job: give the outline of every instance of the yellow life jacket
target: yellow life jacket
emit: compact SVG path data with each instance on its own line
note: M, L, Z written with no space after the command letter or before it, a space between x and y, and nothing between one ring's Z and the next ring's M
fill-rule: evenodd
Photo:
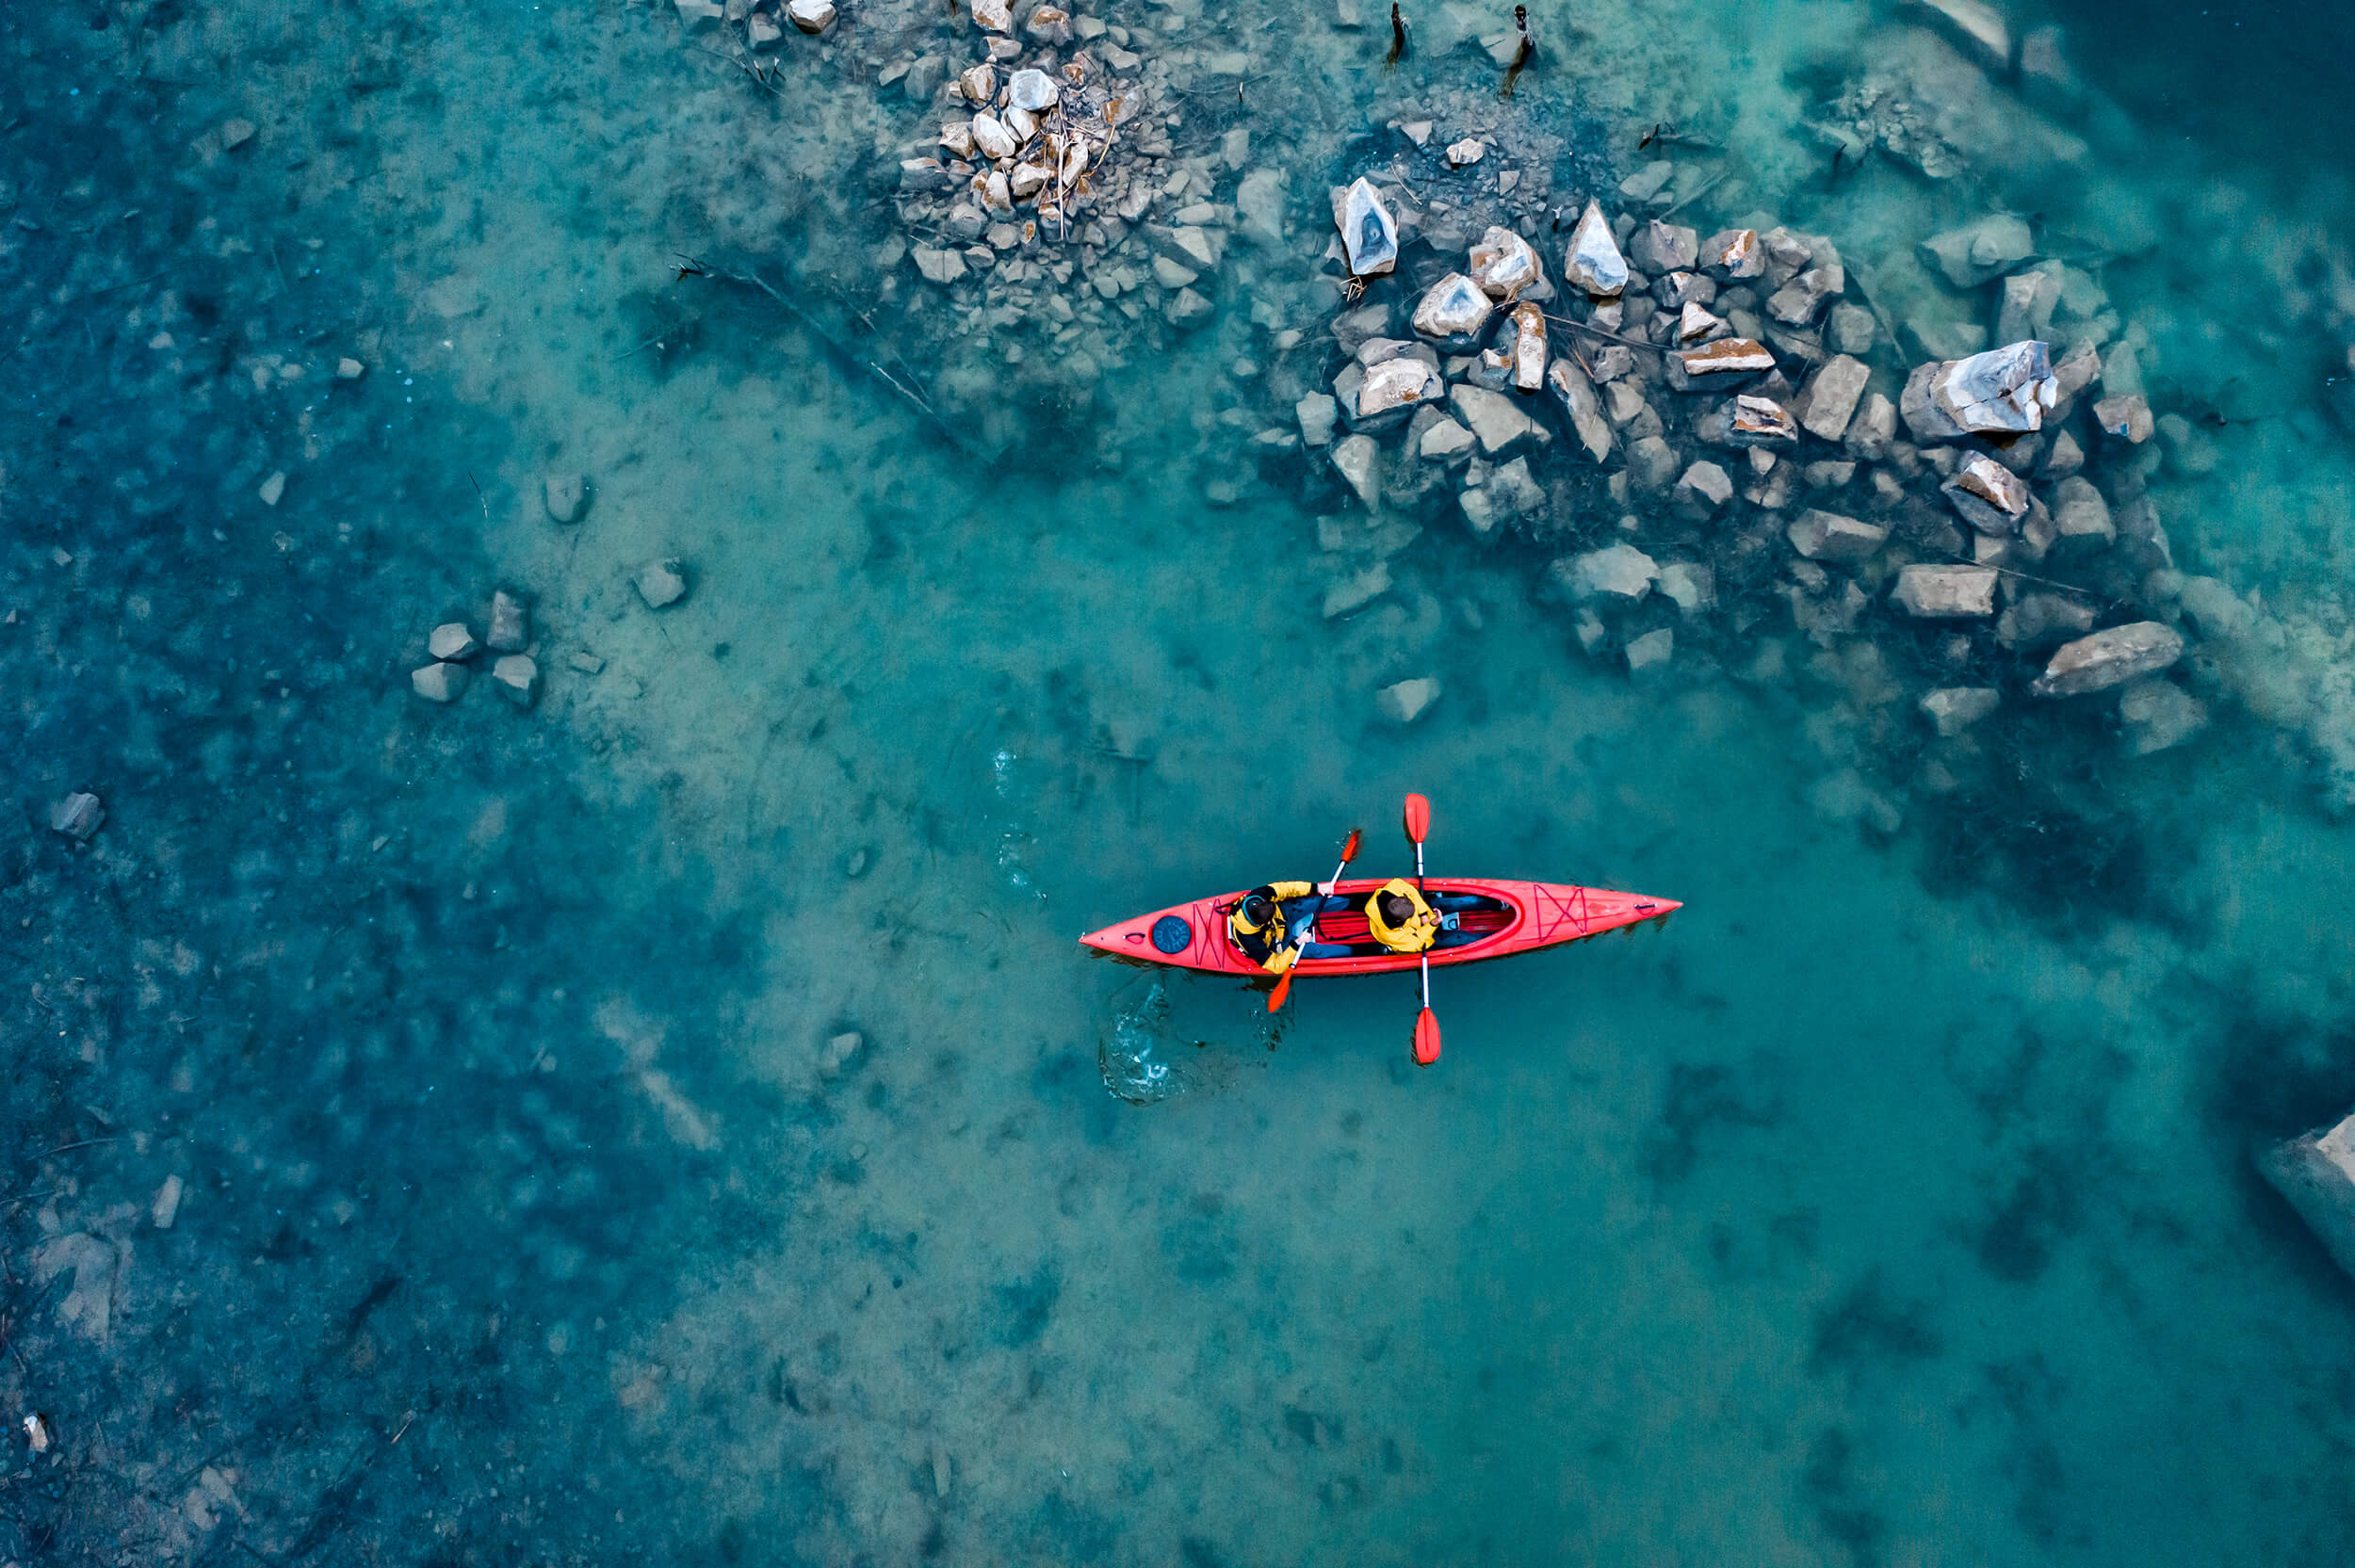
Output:
M1385 946L1401 953L1421 953L1434 946L1439 929L1439 917L1412 882L1395 877L1369 897L1364 907L1372 935ZM1394 927L1385 919L1381 908L1382 899L1394 895L1405 898L1413 905L1413 912L1405 921Z
M1305 897L1315 890L1314 882L1286 881L1263 885L1253 893L1269 900L1273 912L1266 923L1255 925L1244 914L1250 896L1237 902L1229 914L1230 934L1239 948L1270 974L1282 974L1297 961L1297 949L1291 945L1282 900Z

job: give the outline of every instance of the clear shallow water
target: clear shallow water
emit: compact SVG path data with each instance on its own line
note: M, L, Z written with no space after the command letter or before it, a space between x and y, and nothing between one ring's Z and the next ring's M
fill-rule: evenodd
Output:
M1731 682L1702 657L1651 687L1581 657L1523 554L1430 528L1368 612L1327 623L1313 518L1340 505L1327 479L1276 468L1221 509L1198 502L1252 328L1237 316L1103 378L1092 408L1128 428L1113 473L1091 425L1064 416L991 464L964 454L757 299L677 291L669 255L788 244L833 280L873 242L867 188L828 179L906 111L826 77L770 129L641 11L544 21L251 8L109 27L12 19L10 298L6 671L22 826L8 850L9 1405L55 1418L58 1458L18 1456L4 1501L19 1559L606 1560L618 1550L739 1561L2277 1560L2345 1550L2347 1285L2247 1169L2246 1145L2344 1107L2346 832L2319 813L2299 735L2227 708L2196 746L2123 767L2108 736L2050 721L1994 738L2018 795L1905 801L1893 836L1827 818L1823 784L1907 720L1858 681ZM1406 788L1435 797L1433 865L1633 887L1687 900L1670 929L1440 978L1446 1056L1414 1072L1408 982L1303 988L1273 1035L1255 994L1181 978L1166 993L1183 1092L1140 1107L1107 1094L1098 1053L1150 982L1079 955L1076 931L1244 876L1313 873L1352 821L1369 827L1369 869L1408 863L1389 824ZM1819 154L1782 139L1827 56L1889 46L1843 9L1791 7L1744 30L1676 10L1577 36L1577 64L1523 87L1546 109L1627 125L1726 106L1755 201L1861 243L1970 216L1971 202L1867 174L1808 206ZM2178 552L2292 603L2335 579L2345 455L2288 375L2280 417L2225 428L2224 482L2164 476ZM2180 380L2250 355L2186 281L2331 213L2278 204L2282 170L2249 164L2239 208L2156 121L2137 160L2104 150L2085 217L2257 211L2109 279L2146 300ZM405 691L428 627L479 609L498 581L533 592L548 689L528 715L479 690L444 711ZM1393 118L1472 72L1424 21L1425 77L1309 27L1291 40L1338 125ZM43 1243L79 1234L118 1247L103 1341L31 1272ZM85 851L44 832L47 801L76 786L105 794L110 820ZM1376 686L1428 671L1448 694L1404 733L1374 718ZM558 529L535 495L549 465L593 477L587 518ZM693 590L658 619L628 578L674 554ZM190 143L236 112L264 125L242 161ZM169 1230L149 1204L171 1173L187 1189ZM1281 264L1262 261L1268 299L1307 298Z

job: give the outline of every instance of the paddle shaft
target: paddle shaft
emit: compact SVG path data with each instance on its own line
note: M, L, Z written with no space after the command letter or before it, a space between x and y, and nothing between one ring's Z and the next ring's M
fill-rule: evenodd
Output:
M1359 840L1358 832L1353 829L1345 845L1343 854L1331 879L1319 890L1321 894L1330 895L1356 853ZM1280 1010L1286 1000L1300 960L1296 953L1292 966L1285 971L1270 997L1269 1010L1273 1012Z

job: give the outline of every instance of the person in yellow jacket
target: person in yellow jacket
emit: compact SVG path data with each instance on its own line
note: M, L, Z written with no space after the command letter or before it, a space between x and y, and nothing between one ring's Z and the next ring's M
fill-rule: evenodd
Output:
M1266 883L1245 895L1229 913L1230 932L1239 948L1271 975L1283 975L1300 959L1349 957L1351 949L1345 945L1318 943L1310 939L1317 913L1348 908L1353 900L1324 893L1319 884L1302 880Z
M1460 929L1459 913L1489 902L1476 896L1427 897L1415 884L1403 878L1393 878L1368 897L1364 910L1372 937L1391 951L1414 955L1437 947L1454 946L1477 940L1477 934Z

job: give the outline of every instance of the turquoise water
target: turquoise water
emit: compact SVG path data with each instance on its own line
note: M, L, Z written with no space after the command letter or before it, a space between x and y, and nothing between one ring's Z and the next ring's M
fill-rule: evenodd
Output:
M768 83L695 50L667 11L228 4L1 17L1 666L15 816L0 867L8 1075L2 1405L55 1432L38 1455L19 1430L0 1501L0 1561L988 1562L2280 1562L2347 1555L2352 1287L2249 1166L2249 1150L2347 1108L2347 452L2326 378L2344 365L2346 183L2329 150L2243 135L2062 7L2094 97L2036 121L1904 14L1834 6L1532 8L1544 53L1506 105L1473 39L1506 24L1471 8L1419 13L1407 59L1305 8L1110 8L1139 51L1196 52L1156 105L1220 202L1256 168L1287 176L1282 242L1232 241L1189 332L1105 311L980 340L886 244L902 147L936 121L881 71L971 40L930 7L849 8L821 42L788 33ZM1727 151L1673 150L1704 230L1760 214L1833 236L1903 316L1966 317L1910 246L1991 209L2036 214L2137 332L2153 409L2195 420L2148 477L2180 568L2226 579L2269 619L2174 672L2213 719L2187 745L2130 758L2110 707L2022 696L1959 742L1936 741L1912 701L1944 677L1925 639L1887 619L1814 645L1764 582L1687 622L1665 674L1583 651L1546 563L1618 536L1618 504L1553 441L1546 525L1482 543L1440 494L1385 503L1417 535L1379 542L1325 462L1254 443L1330 376L1324 188L1413 152L1389 121L1489 132L1553 207L1616 186L1663 120ZM1078 932L1210 890L1324 871L1353 823L1377 873L1412 864L1393 826L1405 790L1433 798L1432 868L1579 881L1683 899L1669 928L1435 978L1443 1058L1411 1065L1412 981L1304 982L1278 1022L1243 988L1091 961ZM1899 72L2022 131L1935 181L1878 152L1847 175L1803 126L1848 84ZM528 710L498 701L486 663L447 708L411 694L431 627L484 619L499 586L529 598L542 687ZM49 831L50 804L87 788L107 814L87 845ZM1682 559L1713 548L1640 502L1637 542ZM1323 606L1386 548L1389 586L1351 615ZM1423 675L1444 695L1401 728L1375 691ZM726 280L676 276L678 257L772 283L805 315ZM672 558L689 591L657 612L633 579ZM589 477L578 522L550 520L546 475ZM2252 103L2272 53L2217 57ZM1123 1097L1143 1041L1169 1075ZM869 366L922 385L930 419Z

